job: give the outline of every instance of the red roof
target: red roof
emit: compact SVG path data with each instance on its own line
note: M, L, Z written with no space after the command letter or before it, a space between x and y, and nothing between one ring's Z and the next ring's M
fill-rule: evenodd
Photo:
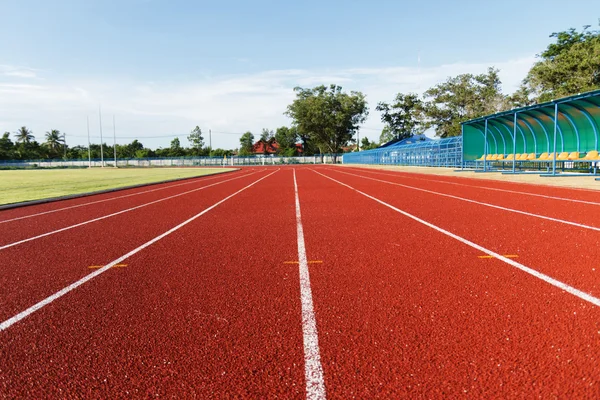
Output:
M252 154L276 154L279 149L279 145L277 141L273 140L269 143L265 143L264 141L260 140L253 145L252 150ZM296 143L295 146L299 154L303 152L302 144ZM266 152L264 151L266 147Z

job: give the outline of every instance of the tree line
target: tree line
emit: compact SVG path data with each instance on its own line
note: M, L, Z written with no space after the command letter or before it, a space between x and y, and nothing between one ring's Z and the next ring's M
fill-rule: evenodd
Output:
M360 149L365 150L393 141L398 141L432 129L440 139L461 135L461 122L493 113L547 101L600 88L600 30L591 30L587 24L580 32L573 28L551 34L552 42L537 56L537 60L523 80L518 90L511 94L502 93L498 69L491 67L483 74L463 74L453 77L426 90L423 95L412 93L398 93L392 101L379 101L375 109L380 112L384 126L378 141L372 142L366 137L362 138ZM258 139L264 154L275 153L286 156L340 153L350 144L355 143L358 130L369 114L369 110L365 95L360 92L345 92L339 85L326 85L310 88L295 87L296 97L283 113L292 119L291 127L283 126L275 130L263 129ZM57 130L46 131L43 143L38 143L29 128L22 127L13 133L14 143L9 132L5 132L0 139L0 159L37 159L50 158L83 159L88 158L88 148L84 146L67 147L64 134ZM210 149L205 144L201 129L197 125L188 136L190 147L182 147L179 138L172 139L169 148L148 149L137 140L125 145L116 145L117 158L125 158L200 156L249 155L255 152L255 135L250 131L241 136L239 150ZM114 148L109 145L90 144L91 158L100 158L101 148L106 158L112 158Z

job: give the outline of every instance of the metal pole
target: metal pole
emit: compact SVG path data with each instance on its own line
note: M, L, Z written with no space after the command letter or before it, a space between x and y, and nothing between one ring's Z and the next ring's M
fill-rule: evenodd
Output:
M64 155L63 157L66 162L67 157L66 156L67 141L66 143L66 133L63 133L64 142L63 147L63 151Z
M211 152L212 150L212 142L211 129L209 129L209 146ZM209 155L210 157L210 152Z
M361 152L360 151L360 141L359 132L357 129L357 151Z
M517 114L519 114L515 112L514 117L514 121L513 140L513 161L512 172L515 173L516 162L515 157L516 159L516 143L517 123Z
M552 168L553 170L552 174L556 176L556 144L557 140L556 135L557 137L557 129L558 121L557 123L558 115L558 103L555 103L554 127L554 136L553 140L554 144L553 151L553 164Z
M99 106L99 117L100 137L100 141L101 163L101 167L104 168L103 148L103 140L102 125L101 110L101 106Z
M88 142L88 160L89 168L93 167L92 166L91 161L91 144L90 139L89 120L89 116L86 117L87 122L87 126Z
M117 168L117 160L116 141L116 128L115 121L115 117L113 114L113 142L114 154L114 158L115 168Z
M485 119L484 138L484 163L483 161L484 167L484 171L487 171L487 141L488 125L488 121L489 120Z

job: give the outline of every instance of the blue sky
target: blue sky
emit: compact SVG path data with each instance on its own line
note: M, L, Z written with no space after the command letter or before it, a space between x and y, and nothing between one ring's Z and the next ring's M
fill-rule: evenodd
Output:
M379 100L390 100L398 91L422 91L454 74L485 71L488 66L500 67L505 92L512 92L535 60L535 55L547 46L551 32L590 24L597 28L600 7L596 1L577 1L566 7L564 1L494 2L468 1L430 1L412 2L390 1L211 1L105 0L57 1L0 0L0 131L13 131L26 124L40 140L46 130L59 129L70 134L70 144L85 144L85 119L90 116L92 135L98 136L97 107L102 104L105 129L112 130L112 115L116 115L118 141L125 142L136 136L149 147L169 146L169 135L185 135L197 124L205 131L235 133L249 130L258 135L261 129L290 124L282 112L293 99L293 87L336 83L348 90L364 91L372 109L363 133L375 140L382 126L374 107ZM238 136L231 134L213 134L213 147L238 147Z

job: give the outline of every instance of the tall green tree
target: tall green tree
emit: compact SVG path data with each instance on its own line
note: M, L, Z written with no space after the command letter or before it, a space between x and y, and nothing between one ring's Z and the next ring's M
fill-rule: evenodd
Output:
M0 139L0 159L5 160L15 159L14 149L14 144L10 138L10 132L5 132Z
M371 142L367 137L363 137L361 140L361 145L360 147L361 151L370 150L378 147L378 144L375 142Z
M19 143L27 143L25 144L31 143L34 139L34 137L32 133L29 129L24 126L20 128L15 132L16 140Z
M176 137L171 142L169 154L172 157L180 157L186 154L180 143L180 139Z
M590 25L586 25L580 32L573 28L566 31L552 33L550 37L556 39L538 56L538 60L533 66L524 80L523 85L535 102L543 102L600 88L600 30L589 30Z
M276 129L275 135L275 139L279 145L278 154L289 157L297 155L297 149L296 144L298 140L298 133L296 128L294 127L289 128L285 126Z
M461 122L474 118L502 111L507 107L506 97L501 92L501 82L496 68L489 68L487 73L477 75L465 74L450 78L446 81L431 88L425 92L424 114L425 118L424 128L434 127L437 136L444 138L461 135Z
M378 103L376 110L381 112L381 121L384 122L395 139L399 140L414 136L416 134L422 133L423 129L422 119L423 105L421 100L417 94L412 93L406 94L398 93L391 104L384 102Z
M364 95L360 92L353 91L349 94L342 91L342 87L336 85L320 86L310 89L306 89L299 87L295 87L296 99L289 105L285 114L292 119L299 132L307 134L309 138L315 142L321 151L334 154L341 152L343 146L346 146L358 130L360 124L364 122L368 114L368 106Z
M48 149L48 155L53 158L54 157L58 157L65 150L65 142L64 135L61 135L60 131L54 129L45 133L45 137L46 141L42 144Z
M395 138L394 134L389 126L385 125L380 135L379 141L382 145L391 141Z
M242 135L240 139L240 145L239 154L242 155L248 155L252 154L252 152L254 141L254 135L250 132L248 131Z
M203 138L201 129L197 126L196 126L191 132L189 136L188 135L188 140L190 143L192 147L192 152L194 155L198 155L198 156L202 154L202 150L204 146L204 138Z

